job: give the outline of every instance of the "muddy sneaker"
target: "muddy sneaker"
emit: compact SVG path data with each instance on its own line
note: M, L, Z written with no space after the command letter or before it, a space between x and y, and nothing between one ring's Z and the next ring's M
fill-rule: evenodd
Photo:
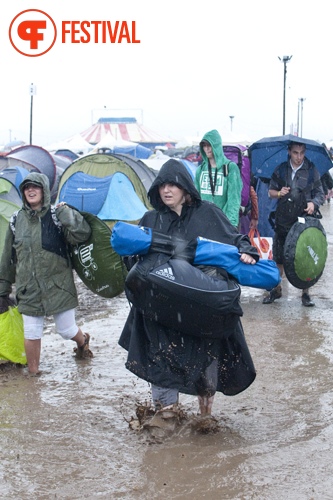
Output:
M75 356L76 359L86 359L94 357L92 352L89 348L90 335L88 333L84 333L85 339L85 341L83 345L74 348Z
M167 431L174 431L176 427L180 425L182 421L187 419L185 412L176 404L169 407L165 407L157 411L151 419L143 423L143 429L147 429L149 430L158 428Z
M143 404L139 403L138 403L136 407L136 416L139 422L140 426L142 426L146 421L151 419L155 414L155 411L153 407L148 403Z
M144 402L146 403L137 403L136 406L136 417L131 417L129 423L130 430L141 431L143 426L145 422L149 421L155 415L155 411L153 407L152 407L150 403Z

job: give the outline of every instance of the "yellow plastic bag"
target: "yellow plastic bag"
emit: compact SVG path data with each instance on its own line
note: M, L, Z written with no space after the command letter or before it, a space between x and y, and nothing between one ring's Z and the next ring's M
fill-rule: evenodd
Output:
M27 363L24 346L23 321L22 316L16 307L9 307L8 310L0 315L0 359L2 359L16 363L23 364L23 365Z

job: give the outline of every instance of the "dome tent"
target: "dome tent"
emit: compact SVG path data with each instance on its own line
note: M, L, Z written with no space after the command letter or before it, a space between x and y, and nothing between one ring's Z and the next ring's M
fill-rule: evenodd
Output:
M81 211L92 213L112 226L114 222L119 220L128 221L138 221L147 210L151 209L147 194L149 188L155 175L141 160L125 160L125 155L107 154L98 153L81 157L74 161L63 173L60 179L57 198L58 202L64 201Z

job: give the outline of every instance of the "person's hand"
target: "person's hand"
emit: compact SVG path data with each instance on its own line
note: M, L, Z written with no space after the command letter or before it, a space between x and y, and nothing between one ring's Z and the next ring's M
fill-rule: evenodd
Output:
M244 253L243 252L240 256L240 259L243 263L248 264L252 264L252 265L256 263L256 261L251 255Z
M312 215L314 213L315 207L314 203L313 202L309 202L307 203L307 207L304 211L309 215Z
M290 192L290 187L287 187L285 186L281 188L280 193L280 197L284 196Z
M0 314L7 312L9 307L13 307L16 305L14 301L7 295L5 296L1 296L0 299Z
M57 204L56 207L57 208L61 207L66 205L66 202L61 202Z

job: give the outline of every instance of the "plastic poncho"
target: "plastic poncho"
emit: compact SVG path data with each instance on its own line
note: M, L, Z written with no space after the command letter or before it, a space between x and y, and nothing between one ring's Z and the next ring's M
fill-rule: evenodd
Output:
M181 335L176 331L162 326L155 321L144 316L133 306L130 312L118 343L128 351L126 367L139 377L155 385L163 387L176 388L181 392L194 395L198 394L204 371L216 359L218 363L218 380L216 390L233 396L246 389L253 381L256 375L252 359L244 335L240 319L229 337L221 340L208 340L190 335L191 324L189 327L189 335ZM237 246L240 252L246 252L258 258L257 252L251 245L247 236L239 235L222 211L213 204L201 200L189 173L181 162L171 159L164 164L147 194L154 209L145 214L139 224L167 234L190 240L200 235L218 241ZM184 205L180 216L163 204L159 194L159 186L164 183L173 183L184 189L191 195L192 204Z

